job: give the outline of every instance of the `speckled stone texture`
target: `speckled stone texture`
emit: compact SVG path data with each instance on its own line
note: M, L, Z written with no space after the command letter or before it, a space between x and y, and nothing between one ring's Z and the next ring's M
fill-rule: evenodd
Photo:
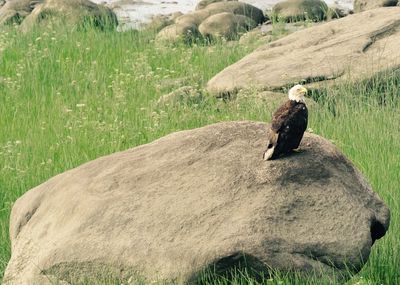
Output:
M149 281L158 280L187 281L206 267L224 270L245 259L252 275L270 268L285 270L316 271L332 277L348 270L358 271L367 260L374 241L384 235L389 225L389 210L349 160L329 141L314 134L306 133L300 147L302 152L271 161L263 161L268 124L247 121L221 123L192 130L174 133L148 144L96 159L57 176L29 191L17 200L12 210L10 231L12 246L12 256L5 273L4 284L47 284L51 282L68 282L73 277L93 275L109 270L129 280L129 272L135 272Z

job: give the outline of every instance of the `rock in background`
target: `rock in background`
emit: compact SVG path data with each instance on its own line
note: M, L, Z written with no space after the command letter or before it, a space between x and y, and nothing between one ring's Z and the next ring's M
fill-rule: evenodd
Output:
M198 10L188 13L177 18L173 24L162 29L157 35L156 40L160 42L175 42L180 39L189 40L187 39L200 37L213 38L223 37L227 39L231 39L237 36L241 32L246 31L265 21L265 16L261 10L249 4L235 1L225 1L221 2L205 1Z
M113 9L113 10L117 15L120 23L119 30L123 31L129 29L135 28L136 29L142 29L144 25L150 22L154 15L162 14L167 15L179 11L183 13L187 13L196 9L196 5L200 9L205 7L207 4L214 3L221 0L208 0L201 1L197 0L178 0L174 1L154 0L139 1L135 0L91 0L97 3L108 2L107 6ZM252 5L264 11L270 11L274 5L283 0L239 0ZM353 4L353 0L324 0L328 5L328 6L337 4L345 7L348 9L352 9ZM227 0L222 0L223 1L229 1Z
M242 15L237 15L227 12L216 14L209 17L200 24L199 30L202 35L207 38L214 38L212 39L223 38L230 40L235 39L239 33L243 33L257 26L257 23L250 18Z
M338 81L357 81L367 79L387 70L394 70L400 68L400 51L397 46L400 41L400 8L396 7L375 9L352 15L296 32L290 35L261 47L236 63L226 68L209 81L207 87L208 92L216 94L234 93L241 89L254 88L265 90L278 90L296 83L308 84L318 82L320 85L334 83Z
M398 4L398 0L354 0L354 12L356 12L356 13L368 10L377 8L382 7L396 6Z
M96 4L88 0L8 0L0 10L0 24L10 24L14 23L21 24L22 31L27 31L35 25L50 19L60 20L65 24L79 25L89 24L89 23L101 28L110 27L116 27L118 23L116 16L110 9L104 6Z
M287 21L292 22L308 20L315 21L322 21L327 18L328 10L328 6L324 1L320 0L287 0L277 3L273 8L273 13L279 17L281 17Z
M328 20L346 17L347 16L354 13L354 11L350 9L337 4L332 5L328 6L327 17Z
M26 16L28 16L35 7L43 2L43 0L8 0L0 9L0 24L15 24L13 23L19 24L23 21Z
M305 272L319 272L334 278L350 271L358 272L367 260L373 243L384 235L389 225L389 210L373 191L357 169L328 141L318 136L306 133L301 145L302 152L268 162L262 159L268 125L254 122L226 122L188 131L177 132L145 145L97 159L59 175L29 191L16 201L12 209L10 231L12 247L12 256L5 273L4 283L17 285L73 283L83 277L100 276L106 272L118 274L125 285L136 273L149 282L156 280L189 281L205 268L228 269L239 262L246 261L251 275L266 271L268 267L285 271L296 269Z
M199 10L204 8L210 4L218 2L235 1L239 1L237 0L201 0L201 2L200 0L196 6L195 10Z
M187 43L191 42L194 38L195 39L202 36L201 35L198 29L198 26L194 24L190 23L181 23L177 24L173 24L169 25L164 28L157 34L156 39L158 42L167 43L165 42L171 43L178 42L176 41L182 40Z

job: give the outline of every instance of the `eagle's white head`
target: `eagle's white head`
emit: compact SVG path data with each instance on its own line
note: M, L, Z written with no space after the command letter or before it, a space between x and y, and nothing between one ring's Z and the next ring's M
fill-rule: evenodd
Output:
M305 97L304 97L307 92L307 89L303 86L299 84L296 85L290 89L288 95L289 95L289 99L298 102L305 102Z

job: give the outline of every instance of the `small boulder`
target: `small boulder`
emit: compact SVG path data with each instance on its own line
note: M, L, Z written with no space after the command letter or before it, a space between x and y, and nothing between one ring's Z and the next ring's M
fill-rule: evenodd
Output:
M211 3L203 9L191 12L188 13L176 19L176 23L190 23L195 25L199 25L210 16L224 12L228 12L233 14L246 16L250 18L258 24L264 22L265 18L261 10L249 4L241 2L233 1L226 1L222 2Z
M157 34L156 39L157 42L166 43L174 43L180 40L182 40L185 42L191 42L194 38L198 38L201 35L198 30L197 26L189 23L177 23L165 27Z
M135 274L141 276L147 284L158 280L182 282L192 280L207 267L222 273L243 262L247 264L249 276L274 270L310 272L320 273L331 278L359 271L367 260L374 242L384 236L389 226L389 210L355 167L333 144L319 136L306 133L300 146L303 152L267 162L262 159L268 124L247 121L220 123L192 130L174 133L148 144L100 158L63 173L30 190L15 202L10 216L11 257L3 278L4 285L59 284L87 284L76 280L93 280L92 284L105 284L97 279L107 272L115 272L121 284L128 284Z
M229 12L238 15L242 15L252 19L252 20L258 24L263 23L267 18L264 16L263 11L252 5L246 3L233 1L226 2L219 2L208 5L204 10L210 11L210 15L212 15L225 12Z
M5 2L3 6L1 6L0 11L0 25L5 24L20 24L31 12L35 7L43 2L43 0L10 0Z
M63 24L84 25L89 23L97 27L103 28L110 27L115 28L118 23L116 16L110 9L104 6L96 4L88 0L44 0L43 2L35 4L34 7L24 19L21 24L22 31L27 31L31 29L33 25L41 23L49 19L62 21Z
M328 7L327 18L328 20L342 18L347 16L353 13L353 10L350 9L337 4L335 4Z
M203 21L199 27L200 33L205 37L212 39L223 38L229 40L235 39L240 33L243 33L257 26L256 22L249 18L245 16L241 15L237 15L227 12L223 12L209 17L204 21Z
M399 4L400 2L397 0L354 0L354 5L353 3L354 8L354 12L357 13L364 11L381 7L386 7L395 6Z
M220 34L223 35L229 34L229 37L232 38L230 31L235 30L240 30L246 26L254 26L253 23L260 24L265 20L263 13L261 10L249 4L235 1L225 1L223 2L218 2L209 4L205 8L191 12L176 18L175 23L161 30L157 38L162 39L168 38L171 42L181 37L186 37L188 26L191 30L196 29L205 21L210 17L217 14L228 13L235 15L239 15L247 17L248 18L231 16L219 16L215 18L212 18L212 26L215 27L221 24L221 30L229 30ZM202 31L207 26L208 26L211 21L202 26ZM236 28L234 27L234 22L241 27ZM221 20L221 23L215 23L216 19ZM196 34L200 36L200 33Z
M200 0L196 6L195 10L199 10L203 9L210 4L218 2L231 1L239 1L237 0L201 0L201 2Z
M328 10L328 7L324 1L320 0L287 0L282 2L277 3L273 8L273 14L283 18L287 21L292 22L307 20L317 21L321 21L326 19Z

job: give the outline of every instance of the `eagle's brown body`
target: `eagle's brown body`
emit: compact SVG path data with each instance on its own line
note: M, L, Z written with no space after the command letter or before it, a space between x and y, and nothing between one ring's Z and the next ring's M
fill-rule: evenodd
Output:
M271 127L268 133L268 138L267 149L264 155L264 159L272 159L276 158L282 154L290 153L294 149L298 148L304 133L307 127L308 119L308 111L304 102L298 102L293 100L289 100L281 106L273 115Z

